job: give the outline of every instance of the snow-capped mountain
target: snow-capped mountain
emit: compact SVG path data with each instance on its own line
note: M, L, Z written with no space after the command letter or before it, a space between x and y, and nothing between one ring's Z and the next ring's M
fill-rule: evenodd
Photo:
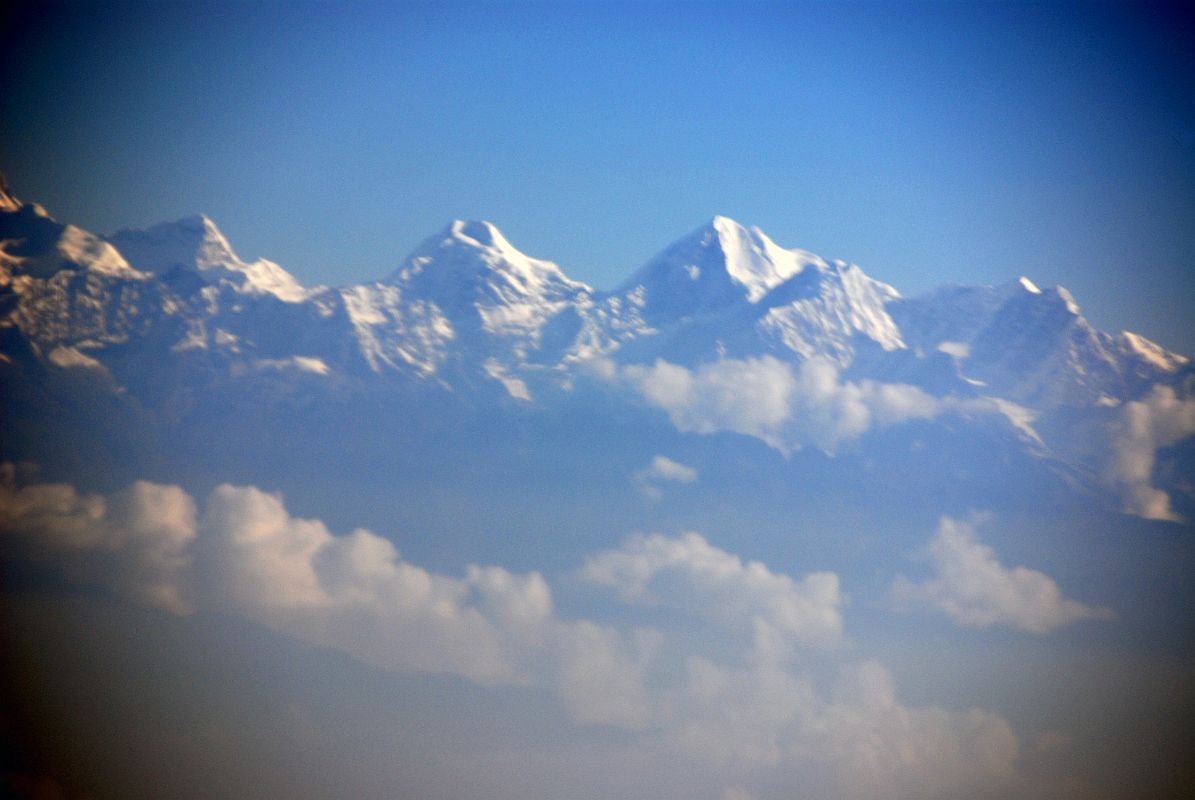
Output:
M23 277L32 280L49 280L62 271L129 278L145 277L132 268L116 248L101 238L74 226L58 223L40 205L23 203L13 196L0 179L0 254L0 276L6 282Z
M269 294L287 302L300 302L307 294L296 279L277 264L264 259L249 263L242 261L212 220L202 214L169 223L162 223L145 230L122 230L107 239L137 270L151 273L168 281L188 283L199 277L204 285L229 284L247 293Z
M757 228L745 228L729 218L716 216L707 224L672 244L635 273L619 290L624 294L635 292L643 294L644 316L654 324L665 324L700 314L706 314L744 303L757 303L771 290L811 265L826 266L819 257L803 251L782 249Z
M901 296L895 289L864 274L857 266L838 261L830 262L804 250L781 248L757 228L747 228L725 217L716 218L672 245L648 263L617 291L627 307L636 307L658 335L662 353L687 361L702 361L712 350L743 355L766 351L802 358L822 357L844 366L851 362L856 343L862 340L888 351L904 346L899 332L885 306Z
M567 277L555 263L529 257L512 246L495 226L489 222L456 220L421 244L383 283L396 289L409 305L437 309L449 323L458 346L484 354L483 362L490 362L490 372L533 362L556 361L562 356L561 348L569 343L545 338L550 322L566 310L585 305L593 290L588 286Z
M1026 277L995 287L942 287L919 297L894 303L891 309L909 345L920 353L939 351L949 355L965 378L983 391L1043 409L1113 405L1140 396L1158 381L1167 382L1190 368L1188 358L1169 352L1141 336L1126 331L1114 337L1096 330L1083 316L1072 295L1062 286L1040 289Z
M864 399L879 391L876 418L907 419L999 408L1011 437L1054 456L1071 458L1078 448L1041 439L1036 428L1064 438L1082 425L1113 425L1108 414L1162 386L1185 402L1195 382L1190 361L1130 332L1113 336L1095 330L1063 287L1039 288L1026 277L995 287L943 287L910 299L851 264L778 245L762 232L720 216L671 244L613 291L602 292L570 278L558 265L520 253L491 222L455 221L420 245L384 280L343 287L304 287L282 267L264 259L245 263L210 218L197 216L139 231L123 230L105 239L56 221L37 205L22 203L6 191L0 193L0 332L9 384L52 382L59 373L93 377L161 422L199 413L218 421L230 396L256 410L306 406L325 397L365 392L380 402L424 391L442 392L459 402L549 408L593 376L664 367L687 373L721 363L780 364L779 370L830 369L819 391L832 393L842 380ZM1089 447L1082 455L1093 475L1106 468ZM667 398L644 389L649 402L668 411ZM758 435L768 442L780 435L770 427Z
M440 233L424 241L386 280L409 296L432 302L461 322L474 321L481 330L494 335L536 335L546 320L583 293L592 293L592 288L570 279L554 263L529 257L512 246L495 226L488 222L455 220Z
M1042 290L1025 277L997 287L943 287L916 298L903 298L893 287L869 277L858 266L779 246L760 231L719 216L663 250L614 291L603 293L568 277L557 265L522 254L489 222L455 221L420 245L385 280L344 287L307 289L281 267L267 260L242 261L212 220L201 215L139 231L123 230L106 239L55 221L43 210L4 194L0 201L1 260L8 303L3 325L24 334L40 348L77 347L101 356L106 341L146 346L149 327L174 340L151 342L160 351L208 350L248 358L320 358L329 371L382 373L391 370L447 379L442 368L483 373L497 360L503 372L561 370L599 355L640 363L662 358L695 365L722 356L775 355L797 363L814 358L866 370L892 354L887 370L918 360L954 365L960 378L977 390L1041 408L1119 402L1189 369L1189 361L1135 334L1108 336L1086 322L1073 298L1061 286Z

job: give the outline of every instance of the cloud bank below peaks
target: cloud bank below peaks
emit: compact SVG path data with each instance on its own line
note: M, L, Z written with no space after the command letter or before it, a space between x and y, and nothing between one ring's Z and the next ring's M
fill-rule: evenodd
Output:
M1033 415L1015 404L991 399L937 398L912 385L863 380L855 382L842 379L836 364L814 357L795 367L768 355L740 360L726 357L691 369L658 358L651 366L635 364L620 366L608 361L596 362L597 375L629 387L650 405L665 411L678 431L705 434L732 432L754 437L786 455L809 445L831 454L871 430L919 419L931 419L946 411L999 414L1031 438L1037 439L1029 425Z
M899 575L892 587L893 598L901 608L922 605L941 611L958 625L971 628L1002 626L1036 634L1044 634L1071 623L1091 619L1108 620L1114 616L1110 609L1091 607L1063 596L1055 581L1043 573L1023 566L1010 569L1000 563L994 551L980 541L971 522L943 517L928 549L936 571L933 577L919 584Z
M796 669L798 650L814 647L833 659L844 628L838 575L819 571L796 579L720 549L698 534L636 536L584 560L579 575L623 604L664 607L709 628L698 638L720 642L712 653L668 629L560 617L549 585L539 572L517 574L496 566L467 566L462 577L433 573L405 560L389 541L362 529L334 536L320 520L292 517L280 497L252 487L218 486L200 508L182 488L139 482L109 497L81 493L66 485L17 486L10 469L0 481L0 554L6 559L34 560L74 580L100 586L173 613L214 611L236 615L297 639L338 650L385 670L455 674L484 685L516 685L553 694L576 723L614 726L632 733L635 752L684 775L706 775L714 786L771 798L771 788L796 780L822 798L915 797L1015 784L1018 741L1007 722L993 712L905 706L898 701L890 673L876 662L837 663L831 689ZM751 641L726 647L741 630Z
M1169 494L1150 485L1158 450L1177 443L1195 433L1195 399L1180 400L1173 388L1157 384L1143 399L1126 403L1111 430L1111 457L1104 475L1108 483L1119 491L1124 512L1150 519L1182 521L1181 517L1172 509Z

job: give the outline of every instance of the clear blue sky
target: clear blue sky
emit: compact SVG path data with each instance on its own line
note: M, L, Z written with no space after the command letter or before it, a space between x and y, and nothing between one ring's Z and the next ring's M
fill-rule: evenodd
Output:
M601 288L612 287L661 247L719 212L762 228L780 243L854 261L909 295L946 281L998 283L1021 274L1070 287L1097 326L1134 329L1188 354L1195 350L1195 23L1190 7L983 3L787 4L783 3L351 4L153 2L142 4L18 4L0 13L7 40L0 64L0 163L17 195L42 202L58 217L103 233L203 211L215 219L243 256L275 259L306 283L349 283L383 276L417 243L455 217L490 218L520 247Z

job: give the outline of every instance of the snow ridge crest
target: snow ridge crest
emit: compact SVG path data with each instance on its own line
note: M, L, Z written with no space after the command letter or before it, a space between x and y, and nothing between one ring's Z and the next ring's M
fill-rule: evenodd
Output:
M286 302L301 302L308 293L292 275L276 263L263 259L247 263L238 256L225 236L207 215L197 214L172 222L160 223L144 230L125 229L107 238L136 269L161 276L180 271L198 275L207 283L231 285L246 293L272 295Z

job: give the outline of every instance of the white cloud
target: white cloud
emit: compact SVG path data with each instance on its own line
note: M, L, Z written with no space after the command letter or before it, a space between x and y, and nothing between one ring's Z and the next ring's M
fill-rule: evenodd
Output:
M692 484L698 480L698 472L693 468L679 463L662 455L655 455L648 466L636 471L632 477L632 482L643 495L650 499L659 499L662 495L661 483L669 483Z
M791 774L825 797L919 797L1014 779L1017 740L1001 718L988 712L906 707L898 701L891 677L880 664L841 664L832 692L796 669L798 647L835 643L842 635L842 598L835 573L811 573L798 580L715 547L698 535L633 537L620 548L595 554L583 565L582 576L612 589L627 604L660 603L721 632L746 630L754 643L699 656L690 639L653 630L557 616L548 582L536 571L518 575L500 567L468 566L461 578L434 573L405 561L390 542L365 530L334 536L321 521L292 517L279 497L251 487L218 486L199 514L189 496L180 488L140 482L109 498L80 494L66 486L16 487L10 476L0 484L0 542L6 553L38 558L74 577L177 612L208 609L242 616L280 633L345 652L384 669L453 673L483 684L520 684L553 692L576 722L605 724L634 732L635 750L659 753L673 769L707 773L733 798L768 795Z
M74 579L110 588L146 603L178 613L191 611L186 573L191 563L187 548L195 536L195 509L190 497L179 488L138 481L109 499L96 494L80 495L73 487L53 484L17 487L9 467L0 478L0 542L6 551L14 551L35 561L55 566Z
M674 746L730 770L778 769L795 754L792 745L823 702L810 679L774 663L758 663L742 666L721 665L703 657L693 656L687 659L685 681L663 692L660 711L667 721L666 735Z
M742 360L724 359L699 366L695 371L659 359L651 366L631 365L605 372L626 382L654 406L665 411L678 431L708 434L725 430L752 436L787 454L810 444L832 454L841 444L854 440L872 428L892 425L913 419L935 417L943 408L940 402L916 387L902 384L885 384L867 380L859 382L841 381L837 367L825 360L809 359L796 369L772 356Z
M643 477L655 480L663 480L681 483L694 483L699 475L695 469L679 463L661 455L656 455L649 466L639 472Z
M943 516L929 548L936 570L935 577L917 585L901 575L893 585L893 598L902 606L921 603L937 608L962 627L983 628L999 625L1039 634L1044 634L1064 625L1084 619L1110 619L1113 615L1110 609L1094 608L1064 597L1056 583L1044 573L1022 566L1009 569L1002 565L991 548L980 542L971 523Z
M970 357L970 348L969 344L965 342L944 341L939 343L936 349L959 360L964 360Z
M217 486L200 516L182 488L138 482L114 496L82 495L66 485L15 486L10 469L0 484L0 529L7 549L60 569L70 578L102 586L180 614L204 608L236 614L303 640L341 650L365 662L389 669L455 673L482 683L529 684L555 682L581 720L627 723L645 716L634 682L651 657L650 633L634 632L629 636L605 625L561 620L555 615L550 587L538 572L517 575L497 566L467 566L463 579L434 573L405 561L390 542L364 529L336 537L321 521L291 517L279 496L251 487Z
M687 533L673 539L659 534L633 536L618 549L598 553L588 558L579 575L593 584L614 588L626 603L665 604L694 612L715 623L737 627L750 624L757 653L785 650L796 644L829 645L838 641L842 628L841 607L843 602L836 573L814 572L797 581L781 573L774 573L758 561L743 562L739 557L711 545L698 533Z
M694 373L683 367L658 359L652 367L632 365L623 368L622 375L653 405L666 411L674 425L681 431L707 434L719 431L731 431L754 436L778 448L784 447L779 428L790 416L791 396L794 390L793 375L788 366L771 357L742 361L726 360L704 365Z
M630 641L613 628L582 620L560 629L556 654L559 662L556 678L558 692L574 718L582 722L603 723L631 729L639 729L648 725L652 718L651 703L646 685L648 672L660 648L661 639L658 633L643 629L637 630Z
M1032 425L1035 415L1031 410L999 398L934 397L914 386L906 384L843 380L835 363L812 357L795 368L771 356L740 360L725 358L690 369L658 359L651 366L629 365L620 367L607 359L597 359L591 366L592 373L602 379L627 385L655 407L665 411L678 431L705 434L732 432L754 437L786 455L809 445L830 454L874 429L888 427L919 419L931 419L943 413L1001 416L1027 439L1042 444Z
M291 518L279 498L251 487L220 486L213 492L201 521L202 575L210 588L210 604L235 611L268 626L312 642L341 649L369 663L387 668L456 673L482 683L543 683L547 651L557 648L570 635L569 624L556 618L550 588L538 572L517 575L497 566L468 566L462 579L434 573L405 561L389 541L362 529L343 536L333 536L320 521Z
M1149 519L1181 521L1181 517L1171 509L1170 496L1151 485L1157 450L1174 444L1195 433L1195 400L1179 400L1172 387L1158 385L1142 400L1129 402L1124 405L1112 434L1112 457L1104 477L1121 493L1123 511Z

